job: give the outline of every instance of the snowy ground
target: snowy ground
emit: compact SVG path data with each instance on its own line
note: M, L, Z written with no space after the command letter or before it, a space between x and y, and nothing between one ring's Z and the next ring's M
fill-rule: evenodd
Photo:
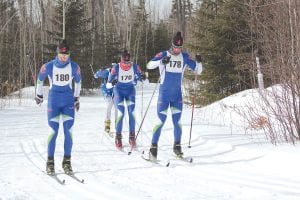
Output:
M173 159L172 150L173 136L170 115L163 129L159 144L158 159L163 163L170 161L170 167L153 164L142 160L140 151L149 149L153 120L156 116L156 94L152 103L138 139L138 150L127 156L129 149L127 141L128 136L127 125L123 134L125 146L125 152L117 151L114 146L114 140L103 133L105 105L103 98L99 95L87 97L81 97L81 107L76 116L74 131L74 142L72 158L73 167L77 176L85 180L84 184L78 182L62 173L61 164L63 153L63 132L58 135L56 149L56 169L58 177L66 181L66 185L61 185L55 180L44 174L46 154L46 143L48 132L46 113L46 101L41 107L34 105L32 92L26 90L21 104L19 100L11 100L9 106L0 112L0 199L72 199L92 199L123 200L127 199L180 200L258 200L293 200L300 199L300 149L299 144L295 146L284 144L275 146L265 142L263 134L257 134L252 137L244 133L243 123L230 109L232 105L243 103L242 98L254 96L255 91L251 90L240 93L227 98L222 101L201 109L196 109L192 137L191 148L187 148L189 137L191 110L188 106L184 108L182 119L183 129L183 150L186 156L191 156L195 161L191 164ZM144 113L155 86L144 85L142 94L140 85L137 91L136 108L137 130L141 121L142 95ZM125 118L126 125L129 118Z

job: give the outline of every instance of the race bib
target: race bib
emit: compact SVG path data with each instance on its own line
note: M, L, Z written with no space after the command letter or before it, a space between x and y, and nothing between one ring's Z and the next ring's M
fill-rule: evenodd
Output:
M170 62L166 65L166 70L167 72L178 73L182 73L183 71L183 58L180 54L179 56L171 56Z
M67 66L63 68L59 68L54 65L53 68L53 75L52 79L53 81L53 85L60 86L65 86L70 84L72 80L72 73L71 64L68 64Z
M128 70L127 71L123 70L122 70L121 66L119 69L118 80L118 82L124 83L128 83L133 81L134 79L134 71L132 65L131 68Z

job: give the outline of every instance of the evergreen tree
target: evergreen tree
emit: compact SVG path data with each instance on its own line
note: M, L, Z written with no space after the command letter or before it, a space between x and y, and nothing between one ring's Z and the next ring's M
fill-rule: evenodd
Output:
M90 28L91 18L86 17L85 10L86 2L81 0L68 0L65 6L65 38L70 46L71 52L71 59L78 63L81 68L81 72L83 77L83 88L89 88L91 85L91 79L87 77L91 77L91 71L89 65L91 62L91 57L92 29ZM48 59L52 60L56 53L55 50L58 43L62 40L63 36L63 0L58 0L55 8L56 14L52 21L54 27L55 27L53 31L47 31L53 42L46 45L48 52Z
M237 68L237 65L234 61L235 55L242 53L251 52L251 48L249 46L249 42L243 41L239 32L242 31L249 34L249 29L246 24L242 14L246 10L243 6L233 1L224 1L220 0L216 1L210 0L204 0L201 5L200 9L198 10L194 21L195 27L194 33L197 43L191 47L198 52L202 52L205 58L205 70L201 78L203 84L201 87L201 95L203 99L202 103L206 104L222 98L241 90L241 88L238 74L240 73Z

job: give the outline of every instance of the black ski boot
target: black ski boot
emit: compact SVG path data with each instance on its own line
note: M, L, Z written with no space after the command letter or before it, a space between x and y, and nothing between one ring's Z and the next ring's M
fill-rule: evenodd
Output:
M176 143L173 145L173 151L177 157L182 157L183 155L183 154L180 142Z
M129 143L132 148L136 148L135 134L136 133L130 133L129 136Z
M156 144L152 144L149 151L149 159L153 161L156 161L157 159L157 155L158 145Z
M64 169L65 174L69 175L73 175L73 172L71 164L71 158L69 157L64 157L63 160L62 165L63 171Z
M54 158L48 158L46 164L46 170L47 174L52 176L53 175L55 174L55 171Z

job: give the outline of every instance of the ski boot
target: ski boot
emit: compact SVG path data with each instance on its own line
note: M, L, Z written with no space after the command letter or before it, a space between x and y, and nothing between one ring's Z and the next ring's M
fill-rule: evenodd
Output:
M54 158L48 158L46 164L46 173L49 175L53 176L55 173L55 169L54 165L55 167L54 162Z
M108 118L108 120L105 120L105 132L110 133L110 126L111 122Z
M157 152L158 148L157 144L152 144L149 151L149 159L153 161L157 161Z
M176 156L176 157L181 158L182 158L183 154L180 142L176 142L178 143L174 143L173 147L173 151Z
M65 174L69 175L73 175L73 172L71 164L71 159L70 157L66 157L66 155L63 159L62 165L63 171L64 169Z
M132 148L132 149L136 148L135 134L136 133L130 133L129 136L129 143Z
M115 140L115 144L117 149L121 150L123 146L122 143L122 135L120 134L116 134Z

